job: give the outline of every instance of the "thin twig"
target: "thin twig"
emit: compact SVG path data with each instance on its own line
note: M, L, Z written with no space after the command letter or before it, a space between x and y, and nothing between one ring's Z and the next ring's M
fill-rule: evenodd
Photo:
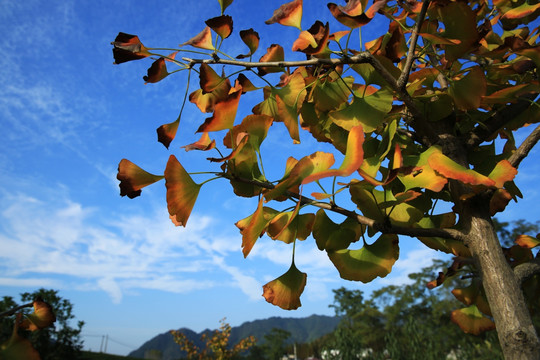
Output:
M415 51L420 31L425 18L426 13L430 3L430 0L424 0L420 13L419 13L417 21L410 38L410 44L409 49L404 67L398 80L397 81L397 86L404 91L407 84L412 65L415 59Z
M4 312L0 313L0 318L13 315L14 314L18 311L24 309L24 308L28 308L33 306L33 302L29 302L31 303L24 304L13 308Z
M438 237L448 239L453 239L465 242L466 235L460 231L455 229L447 229L433 228L429 229L423 228L410 228L397 226L387 223L378 222L368 217L358 214L354 211L343 208L334 204L318 201L290 191L287 191L285 194L300 201L302 205L309 205L334 212L356 220L360 224L368 226L379 232L389 234L403 235L413 237ZM236 177L223 173L218 173L218 175L228 179L258 186L267 189L272 189L276 186L268 182L264 182Z
M513 167L517 168L523 159L528 155L530 151L536 144L540 139L540 124L531 132L515 152L510 156L509 161Z

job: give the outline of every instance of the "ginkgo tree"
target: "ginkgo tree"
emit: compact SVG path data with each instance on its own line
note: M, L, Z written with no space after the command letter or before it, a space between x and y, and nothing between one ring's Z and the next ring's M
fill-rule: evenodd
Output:
M182 145L185 151L218 151L219 157L208 157L209 179L197 183L175 156L171 154L162 175L151 174L124 158L117 169L121 195L136 198L144 187L164 179L168 212L173 223L185 227L203 185L217 177L228 182L236 196L257 199L253 214L236 222L242 237L241 248L246 258L262 235L290 244L294 255L295 243L312 237L319 250L325 251L343 279L366 282L388 275L399 256L399 238L414 237L432 249L455 255L452 265L428 286L436 287L449 277L466 273L471 282L469 287L454 290L454 295L465 304L453 313L452 318L465 332L478 333L495 327L506 359L540 359L540 344L526 301L538 301L540 292L540 260L535 249L540 243L540 235L522 234L511 248L502 248L490 217L504 210L509 202L523 197L514 181L519 165L540 138L540 127L533 129L521 144L515 144L514 131L540 121L538 69L540 65L539 27L530 27L540 14L540 2L523 0L465 1L439 0L348 0L344 5L326 4L336 24L317 21L306 30L302 25L303 1L297 0L279 6L265 23L297 27L299 37L259 50L260 34L252 28L233 33L233 18L225 13L233 0L218 0L221 12L201 25L201 31L175 49L146 47L137 36L120 32L112 44L116 64L147 58L153 61L144 80L152 84L180 71L199 75L199 89L186 91L185 98L210 117L201 116L198 142ZM298 159L292 155L282 164L283 172L278 178L266 178L262 143L277 126L285 126L292 142L302 148L301 138L309 136L331 148L331 152L318 151ZM297 309L308 275L296 267L293 254L291 266L284 274L263 286L265 300L284 309ZM388 19L388 31L354 49L350 38L368 26L376 16ZM181 115L175 121L158 126L158 140L168 149L179 128ZM223 41L241 41L248 47L244 53L230 55L222 51ZM305 60L287 61L285 48L305 54ZM238 108L252 105L251 115L237 116ZM334 165L337 153L342 160L340 165ZM224 69L220 74L212 64Z

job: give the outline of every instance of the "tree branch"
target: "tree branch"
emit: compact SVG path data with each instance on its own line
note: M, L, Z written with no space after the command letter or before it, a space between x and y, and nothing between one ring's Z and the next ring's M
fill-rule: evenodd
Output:
M0 318L13 315L14 314L18 311L24 309L24 308L28 308L33 306L33 302L32 302L18 306L6 311L0 313Z
M523 159L528 155L530 151L536 144L540 139L540 124L531 132L515 152L510 156L509 161L513 167L517 168Z
M389 234L403 235L413 237L436 237L448 239L453 239L465 242L466 236L461 231L454 229L447 229L433 228L429 229L423 228L410 228L393 225L389 223L383 223L379 222L350 210L341 207L331 203L321 202L287 190L286 195L297 200L303 205L309 205L334 212L356 220L358 223L372 228L378 232ZM218 173L215 175L231 180L242 182L248 184L255 185L267 189L272 189L276 187L268 182L264 182L236 177L230 175L225 173Z
M534 275L540 274L540 258L537 257L532 260L528 262L519 265L514 268L513 271L519 282L521 284L528 279Z
M430 3L430 0L424 0L421 10L418 16L417 22L410 38L410 44L409 49L404 67L398 80L397 81L397 85L401 90L405 91L406 86L415 56L415 51L418 38L420 30L425 18L426 13Z
M498 130L511 121L525 110L531 105L530 101L532 101L539 95L536 93L526 95L516 103L509 106L505 106L494 112L492 116L483 124L479 124L476 128L472 130L464 142L469 149L475 148L491 136Z

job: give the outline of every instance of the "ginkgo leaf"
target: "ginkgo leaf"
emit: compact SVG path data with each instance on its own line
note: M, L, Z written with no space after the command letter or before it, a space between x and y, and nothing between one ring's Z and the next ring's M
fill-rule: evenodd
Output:
M295 239L304 240L311 234L311 230L315 219L315 214L306 214L298 215L301 203L299 200L296 205L293 211L283 212L272 219L268 225L267 232L270 237L274 240L279 240L288 244L292 243Z
M215 90L227 80L220 76L207 64L204 63L200 65L199 80L200 87L204 94L213 92Z
M188 40L187 42L180 44L180 46L190 45L194 47L210 50L215 50L215 49L212 42L212 36L210 27L204 27L206 28L194 37Z
M457 310L454 310L451 314L451 320L459 326L465 333L469 333L474 335L478 335L486 331L490 330L495 329L495 323L490 319L483 315L478 309L476 305L471 305L469 307Z
M517 169L512 166L508 160L502 160L497 163L495 167L488 176L492 180L495 182L494 186L498 188L502 188L506 182L511 181L514 179L518 172Z
M203 132L200 139L196 142L185 146L180 147L184 148L186 152L190 151L195 150L207 151L212 149L215 148L216 144L215 140L210 139L208 132Z
M145 83L155 83L160 81L169 75L166 67L165 58L160 58L154 62L148 70L147 75L143 77Z
M473 281L469 286L462 288L458 288L451 290L452 293L459 301L468 306L475 304L479 310L486 315L491 316L491 310L487 301L481 289L481 281Z
M269 129L272 124L273 120L270 116L264 115L249 115L244 118L240 124L235 126L224 136L223 143L227 148L233 148L231 141L231 139L238 139L238 134L245 133L250 134L249 141L257 152L266 137Z
M340 167L337 169L328 169L316 172L314 172L303 179L301 183L305 184L310 182L319 180L326 177L339 176L345 177L349 176L360 167L363 160L363 152L364 132L362 126L358 125L350 130L347 142L347 148L344 160Z
M516 238L515 243L522 247L530 249L540 245L540 241L538 237L534 237L527 235L520 235Z
M240 59L246 58L251 56L255 53L258 48L260 39L259 34L251 28L249 29L240 31L240 36L242 40L248 47L250 51L248 54L242 55L238 55L237 58Z
M215 158L211 157L207 158L210 162L222 162L230 160L235 158L238 153L240 153L249 140L249 134L245 133L239 133L236 139L236 143L232 152L227 156L219 158Z
M267 53L260 58L259 62L275 62L284 60L284 50L282 46L277 44L273 44L267 49ZM268 73L279 72L283 71L283 67L258 67L258 74L262 76Z
M27 330L34 331L48 327L54 325L52 324L56 321L56 317L53 311L52 306L47 303L41 298L37 297L33 302L34 313L26 315L24 320L20 323L20 327Z
M478 66L471 68L467 75L457 81L453 82L449 89L449 93L452 97L457 107L462 110L476 110L481 104L482 98L486 93L487 85L485 76L483 70Z
M342 6L332 3L328 3L327 6L334 18L344 25L350 28L356 28L365 25L371 21L376 13L384 7L388 0L375 0L371 7L366 10L366 2L355 0L349 0L346 6Z
M223 130L232 128L234 123L242 90L240 86L232 89L226 99L217 103L214 107L214 113L212 117L205 119L205 122L198 128L197 132L206 132Z
M354 281L360 281L364 283L368 283L377 277L384 277L390 273L393 265L399 256L398 236L391 234L383 234L371 245L365 245L361 249L351 250L347 249L328 252L328 256L339 272L341 278Z
M461 41L457 39L450 39L437 35L429 33L420 33L418 34L424 38L424 39L429 40L430 43L438 45L444 44L442 45L456 45L461 43Z
M527 3L529 2L525 2L520 5L504 13L502 17L504 19L518 19L523 18L532 14L540 10L540 3L533 4Z
M202 112L209 113L214 111L216 104L225 100L226 100L229 95L231 88L229 79L226 79L211 92L209 93L204 93L202 89L199 89L190 94L189 101L195 104Z
M321 53L325 48L327 44L329 36L329 27L327 22L325 26L321 21L317 21L306 31L302 31L300 34L298 39L294 42L292 47L292 51L300 51L306 54L315 55Z
M255 87L251 81L243 74L241 72L238 77L235 83L235 86L240 85L242 88L242 93L244 93L260 89L260 88Z
M302 9L303 1L301 0L294 0L282 5L274 11L273 16L268 20L264 22L267 24L271 24L278 23L282 25L295 27L301 30Z
M171 123L162 125L156 130L158 138L158 141L161 143L168 149L173 139L175 138L180 121L179 117L178 119Z
M233 30L233 20L231 16L227 15L222 15L217 17L212 18L205 21L206 25L208 26L215 32L223 39L225 39L229 37Z
M14 325L12 335L8 340L0 345L0 359L5 360L40 360L40 356L36 349L34 349L30 341L20 336L18 332L19 328L19 324L21 320L22 314L18 313L16 316L15 324Z
M320 250L332 251L346 249L351 243L356 242L363 233L364 229L358 222L348 217L340 224L334 223L326 214L324 210L320 209L316 213L313 226L313 237L315 238L317 246Z
M409 166L413 168L411 172L404 174L397 174L400 181L404 184L406 189L421 188L429 189L435 192L440 192L447 183L447 179L434 171L429 164L428 160L432 154L440 150L436 147L432 147L420 154L420 156L408 156L403 158L403 162L404 166Z
M120 32L115 39L115 41L111 43L114 47L113 48L113 55L115 60L114 64L119 64L130 61L141 59L147 57L151 55L146 47L139 40L138 36L124 33Z
M454 179L472 185L495 186L495 181L473 170L465 168L443 154L440 148L436 147L437 150L430 155L428 159L429 164L433 170L447 178Z
M305 287L307 279L307 274L298 270L293 262L287 272L276 279L268 283L263 286L263 296L266 300L268 302L285 310L294 310L301 306L300 297Z
M477 28L477 13L466 3L458 2L439 3L436 9L440 18L444 25L444 31L441 35L445 38L459 40L460 44L446 45L442 45L445 50L445 56L448 61L454 61L469 51L475 44L478 40L479 36Z
M266 230L269 222L279 213L278 211L267 207L263 207L263 198L260 197L256 211L251 215L235 223L235 224L240 230L242 237L242 251L245 259L248 256L258 238L262 236Z
M513 198L510 192L505 189L497 189L493 194L490 200L490 215L493 216L498 212L503 212L508 204Z
M335 162L334 157L331 153L317 152L302 158L292 169L288 177L281 181L272 189L264 193L265 199L268 201L278 198L284 194L293 187L300 185L305 178L313 173L320 172L328 169Z
M381 89L370 95L362 97L355 95L351 104L340 110L329 113L329 117L339 126L349 131L353 126L362 125L365 132L369 133L373 131L383 123L386 115L391 111L393 98L391 91L385 89Z
M166 197L168 209L172 222L177 226L183 226L185 227L192 210L196 201L201 185L195 183L174 155L170 155L164 174L167 191Z
M117 178L120 182L119 186L120 188L120 196L127 196L132 199L140 195L143 187L150 185L164 178L164 176L155 175L147 172L130 161L126 159L122 159L119 164L118 169Z
M218 1L220 5L222 15L223 14L227 7L231 5L233 1L234 0L218 0Z

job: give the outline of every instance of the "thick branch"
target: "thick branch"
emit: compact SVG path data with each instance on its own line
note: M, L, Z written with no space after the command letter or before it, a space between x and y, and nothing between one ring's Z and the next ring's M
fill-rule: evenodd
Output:
M400 89L405 90L405 87L408 81L409 76L415 56L415 51L418 38L420 30L425 18L426 13L430 3L430 0L424 0L422 7L420 12L414 29L411 36L410 41L409 50L407 56L406 61L401 74L397 81L397 85Z
M509 161L511 165L517 168L523 159L528 155L530 151L536 144L540 139L540 124L532 132L523 142L515 152L510 156Z
M490 118L483 124L478 125L469 135L465 142L466 145L469 149L474 148L479 145L491 136L498 130L518 116L531 105L530 101L532 101L539 95L535 93L536 94L529 94L525 96L518 102L509 106L504 107L499 110L494 112Z
M360 224L368 226L379 232L389 234L403 235L413 237L437 237L449 239L454 239L464 241L466 236L458 230L452 229L448 229L434 228L430 229L422 228L410 228L393 225L389 223L382 223L375 220L359 214L355 212L330 203L321 202L287 190L286 195L299 201L304 205L309 205L334 212L356 220ZM275 186L271 183L234 177L228 174L222 173L215 174L231 180L258 186L267 189L273 189Z
M534 275L540 274L540 259L538 257L528 262L521 264L517 266L513 269L515 275L520 283L521 284L528 279Z

